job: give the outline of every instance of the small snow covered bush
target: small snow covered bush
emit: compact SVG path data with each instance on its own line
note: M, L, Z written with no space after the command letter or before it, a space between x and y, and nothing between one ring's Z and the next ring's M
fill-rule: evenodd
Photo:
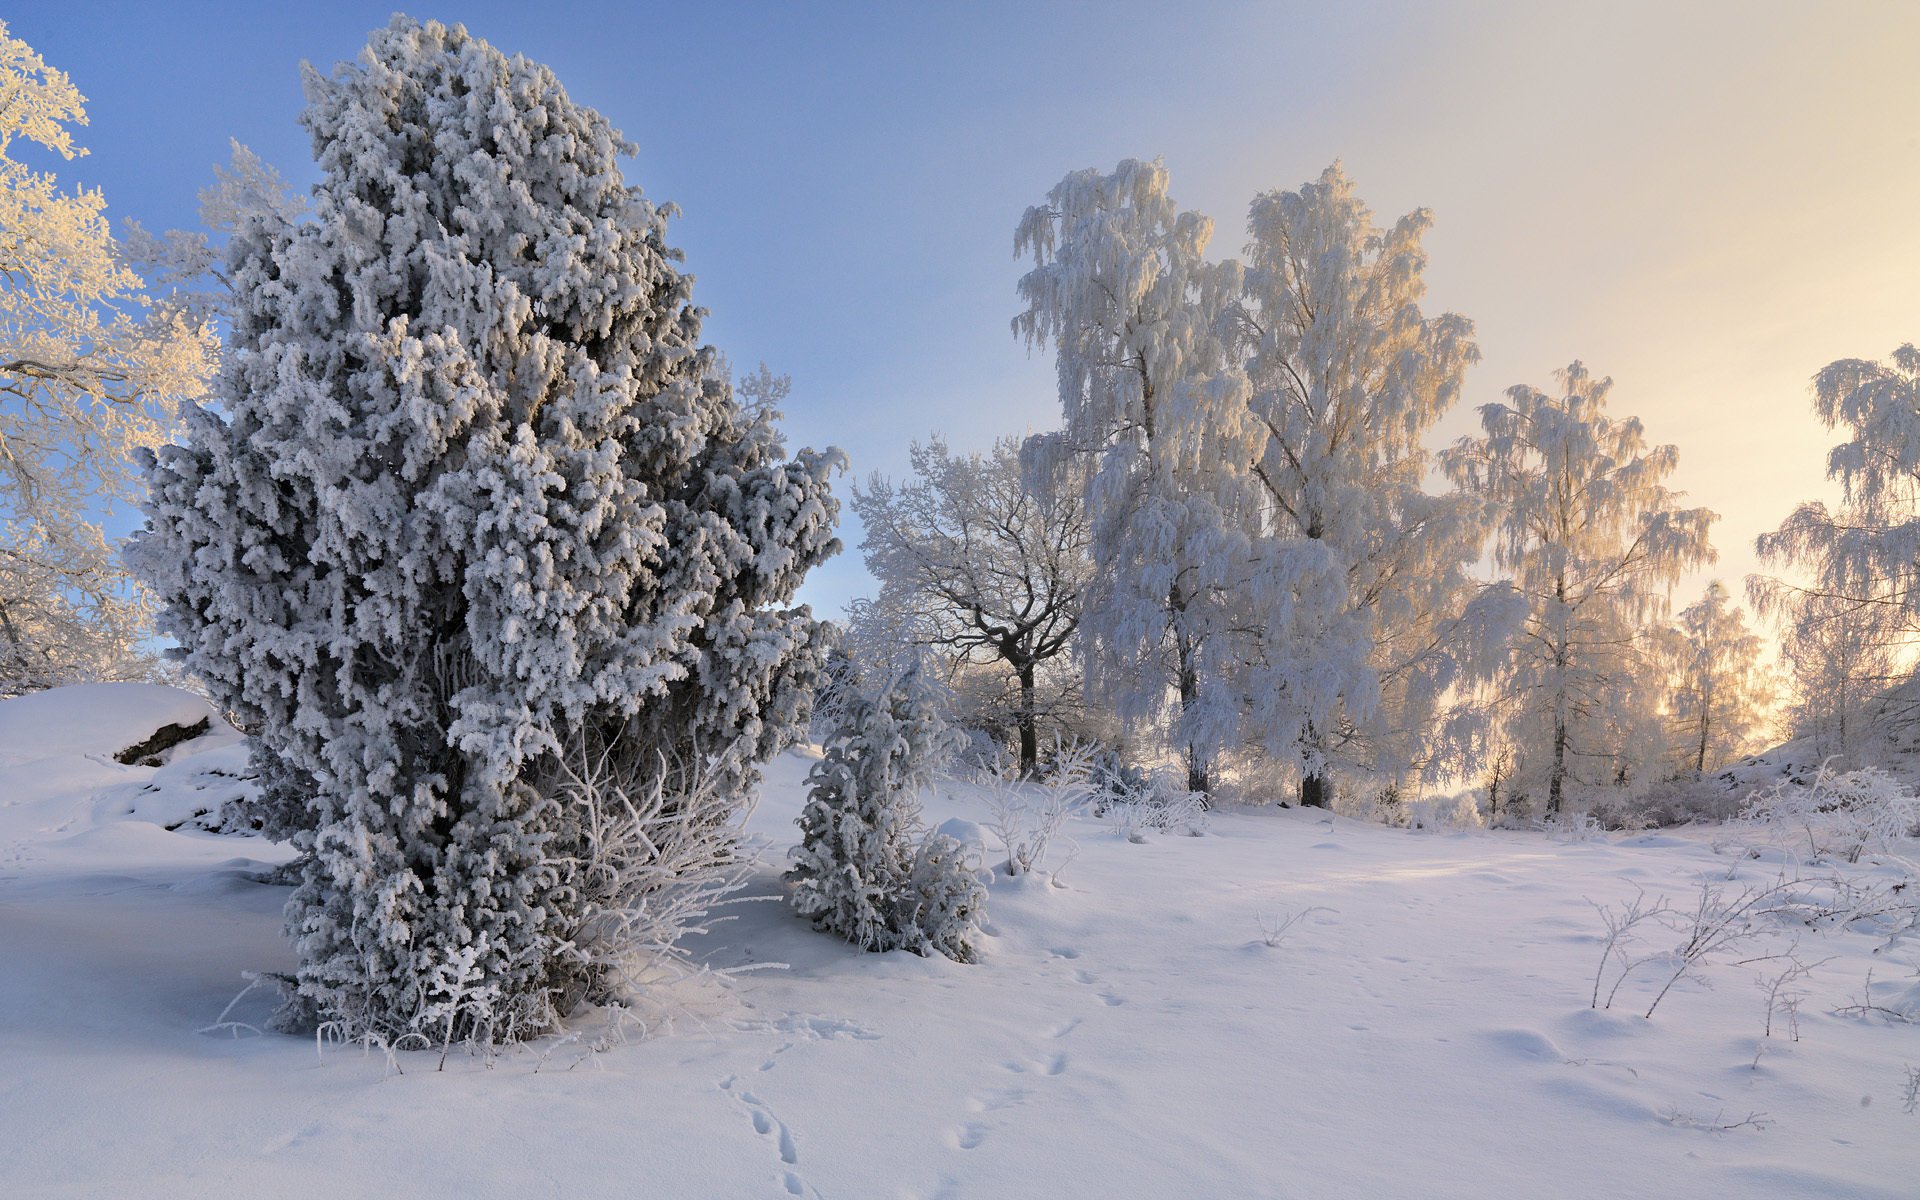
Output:
M1128 841L1141 842L1147 832L1180 833L1198 837L1207 831L1211 819L1207 794L1189 790L1181 773L1169 769L1149 773L1146 787L1133 794L1130 799L1114 806L1109 812L1117 817Z
M786 874L792 908L815 925L872 952L905 949L924 954L936 952L962 962L975 959L974 939L986 897L963 846L949 837L923 832L915 793L931 781L935 767L951 752L954 739L933 703L931 687L916 669L895 682L876 700L857 695L848 700L844 722L826 742L824 758L808 773L809 799L798 820L803 840L790 854L795 864Z
M1046 781L1027 785L997 777L984 783L989 817L984 826L1001 842L1007 854L1006 869L1010 877L1042 870L1053 842L1070 816L1086 804L1090 790L1084 782L1071 779Z
M1569 844L1586 842L1601 837L1605 831L1601 821L1588 812L1570 810L1557 813L1550 813L1534 822L1534 827L1547 835L1550 840Z
M1741 821L1767 843L1817 862L1836 857L1853 864L1868 850L1886 851L1894 839L1911 835L1920 816L1920 801L1901 792L1894 778L1873 767L1838 774L1823 765L1810 782L1802 783L1787 777L1751 794L1741 814Z
M1205 833L1209 823L1209 795L1186 788L1183 773L1169 769L1150 771L1127 764L1110 752L1091 757L1086 777L1091 813L1115 823L1130 842L1141 842L1148 831L1180 832L1195 836Z
M1484 822L1472 792L1463 792L1450 795L1419 797L1405 804L1405 811L1408 828L1423 830L1484 828Z
M975 962L977 954L974 942L985 907L986 891L975 876L976 865L969 847L956 839L936 832L927 834L916 848L909 876L895 901L900 913L898 925L908 948L924 956L936 953L959 962Z

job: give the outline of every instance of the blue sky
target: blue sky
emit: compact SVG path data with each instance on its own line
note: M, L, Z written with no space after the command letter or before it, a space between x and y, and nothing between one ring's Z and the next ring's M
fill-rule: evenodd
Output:
M858 473L902 470L909 441L937 432L964 448L1055 421L1051 364L1014 341L1014 222L1067 170L1163 154L1180 201L1217 219L1216 252L1237 253L1247 202L1261 189L1298 186L1339 156L1382 218L1432 206L1430 306L1475 318L1485 356L1445 434L1467 432L1473 406L1578 357L1616 380L1614 404L1681 448L1680 486L1723 514L1719 575L1737 583L1753 565L1747 542L1821 487L1823 434L1807 414L1806 379L1833 357L1882 355L1915 334L1910 287L1920 269L1920 225L1909 218L1920 168L1910 127L1920 89L1902 56L1917 28L1907 5L1401 4L714 5L462 3L410 9L551 65L576 99L602 110L641 148L629 179L685 211L675 230L711 317L706 333L743 368L762 360L795 379L788 424L793 442L843 446ZM311 181L297 66L351 58L390 4L37 4L7 17L12 29L89 96L88 156L59 173L105 190L110 213L160 228L193 224L194 195L237 137L300 185ZM848 552L809 583L805 596L830 613L868 588L851 522Z

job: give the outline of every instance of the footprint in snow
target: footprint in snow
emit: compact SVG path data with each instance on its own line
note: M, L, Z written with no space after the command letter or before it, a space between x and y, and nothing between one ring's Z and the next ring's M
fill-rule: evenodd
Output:
M970 1110L979 1113L994 1112L1019 1104L1032 1095L1031 1091L1023 1086L976 1094L967 1101Z
M718 1088L743 1105L754 1132L772 1143L784 1168L797 1167L799 1161L795 1139L788 1125L778 1118L762 1099L750 1091L736 1090L737 1076L730 1075L718 1082ZM806 1196L811 1190L797 1171L788 1169L780 1172L781 1181L789 1195Z
M1066 1071L1069 1059L1066 1053L1056 1053L1034 1060L1011 1060L1003 1064L1006 1069L1014 1073L1029 1074L1043 1074L1047 1076L1058 1076Z

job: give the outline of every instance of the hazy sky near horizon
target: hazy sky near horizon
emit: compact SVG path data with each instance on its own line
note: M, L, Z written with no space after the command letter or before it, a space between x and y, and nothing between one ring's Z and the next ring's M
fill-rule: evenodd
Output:
M1577 359L1614 380L1612 411L1641 416L1652 440L1680 446L1676 485L1723 516L1713 535L1721 560L1675 598L1684 603L1709 576L1737 585L1755 566L1751 542L1803 499L1823 494L1827 434L1811 415L1807 381L1831 359L1882 356L1920 333L1913 291L1920 278L1920 74L1911 69L1920 5L1892 3L1375 3L788 5L437 3L411 13L451 22L552 67L575 99L604 111L640 149L628 179L685 210L673 230L711 315L706 334L743 368L762 360L795 380L787 421L793 442L843 446L857 475L904 470L909 442L937 433L962 449L1058 422L1051 361L1014 340L1014 224L1067 170L1163 155L1177 200L1216 219L1215 254L1239 254L1247 204L1261 190L1296 187L1339 158L1383 223L1414 207L1431 207L1427 308L1471 317L1484 355L1440 440L1474 429L1474 407ZM88 157L56 168L61 179L103 188L111 215L159 228L192 226L195 194L238 138L303 187L315 177L300 111L299 62L350 59L393 4L40 4L6 15L11 28L89 96ZM828 613L871 588L849 520L846 552L809 582L805 595Z

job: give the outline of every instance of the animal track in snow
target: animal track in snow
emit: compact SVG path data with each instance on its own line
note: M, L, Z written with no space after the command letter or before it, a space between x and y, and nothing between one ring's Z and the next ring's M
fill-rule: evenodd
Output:
M751 1091L734 1089L738 1078L730 1074L716 1085L743 1106L755 1133L771 1142L784 1168L780 1173L781 1182L788 1194L795 1196L818 1195L817 1191L810 1188L796 1169L799 1163L796 1141L789 1126L775 1115L764 1100Z
M1032 1094L1029 1089L1022 1087L1013 1087L1008 1089L979 1093L968 1099L968 1105L971 1111L983 1113L997 1111L1016 1105L1027 1099Z
M1043 1074L1047 1076L1058 1076L1066 1071L1069 1060L1068 1055L1064 1053L1056 1053L1034 1060L1011 1060L1003 1064L1006 1070L1016 1073Z

